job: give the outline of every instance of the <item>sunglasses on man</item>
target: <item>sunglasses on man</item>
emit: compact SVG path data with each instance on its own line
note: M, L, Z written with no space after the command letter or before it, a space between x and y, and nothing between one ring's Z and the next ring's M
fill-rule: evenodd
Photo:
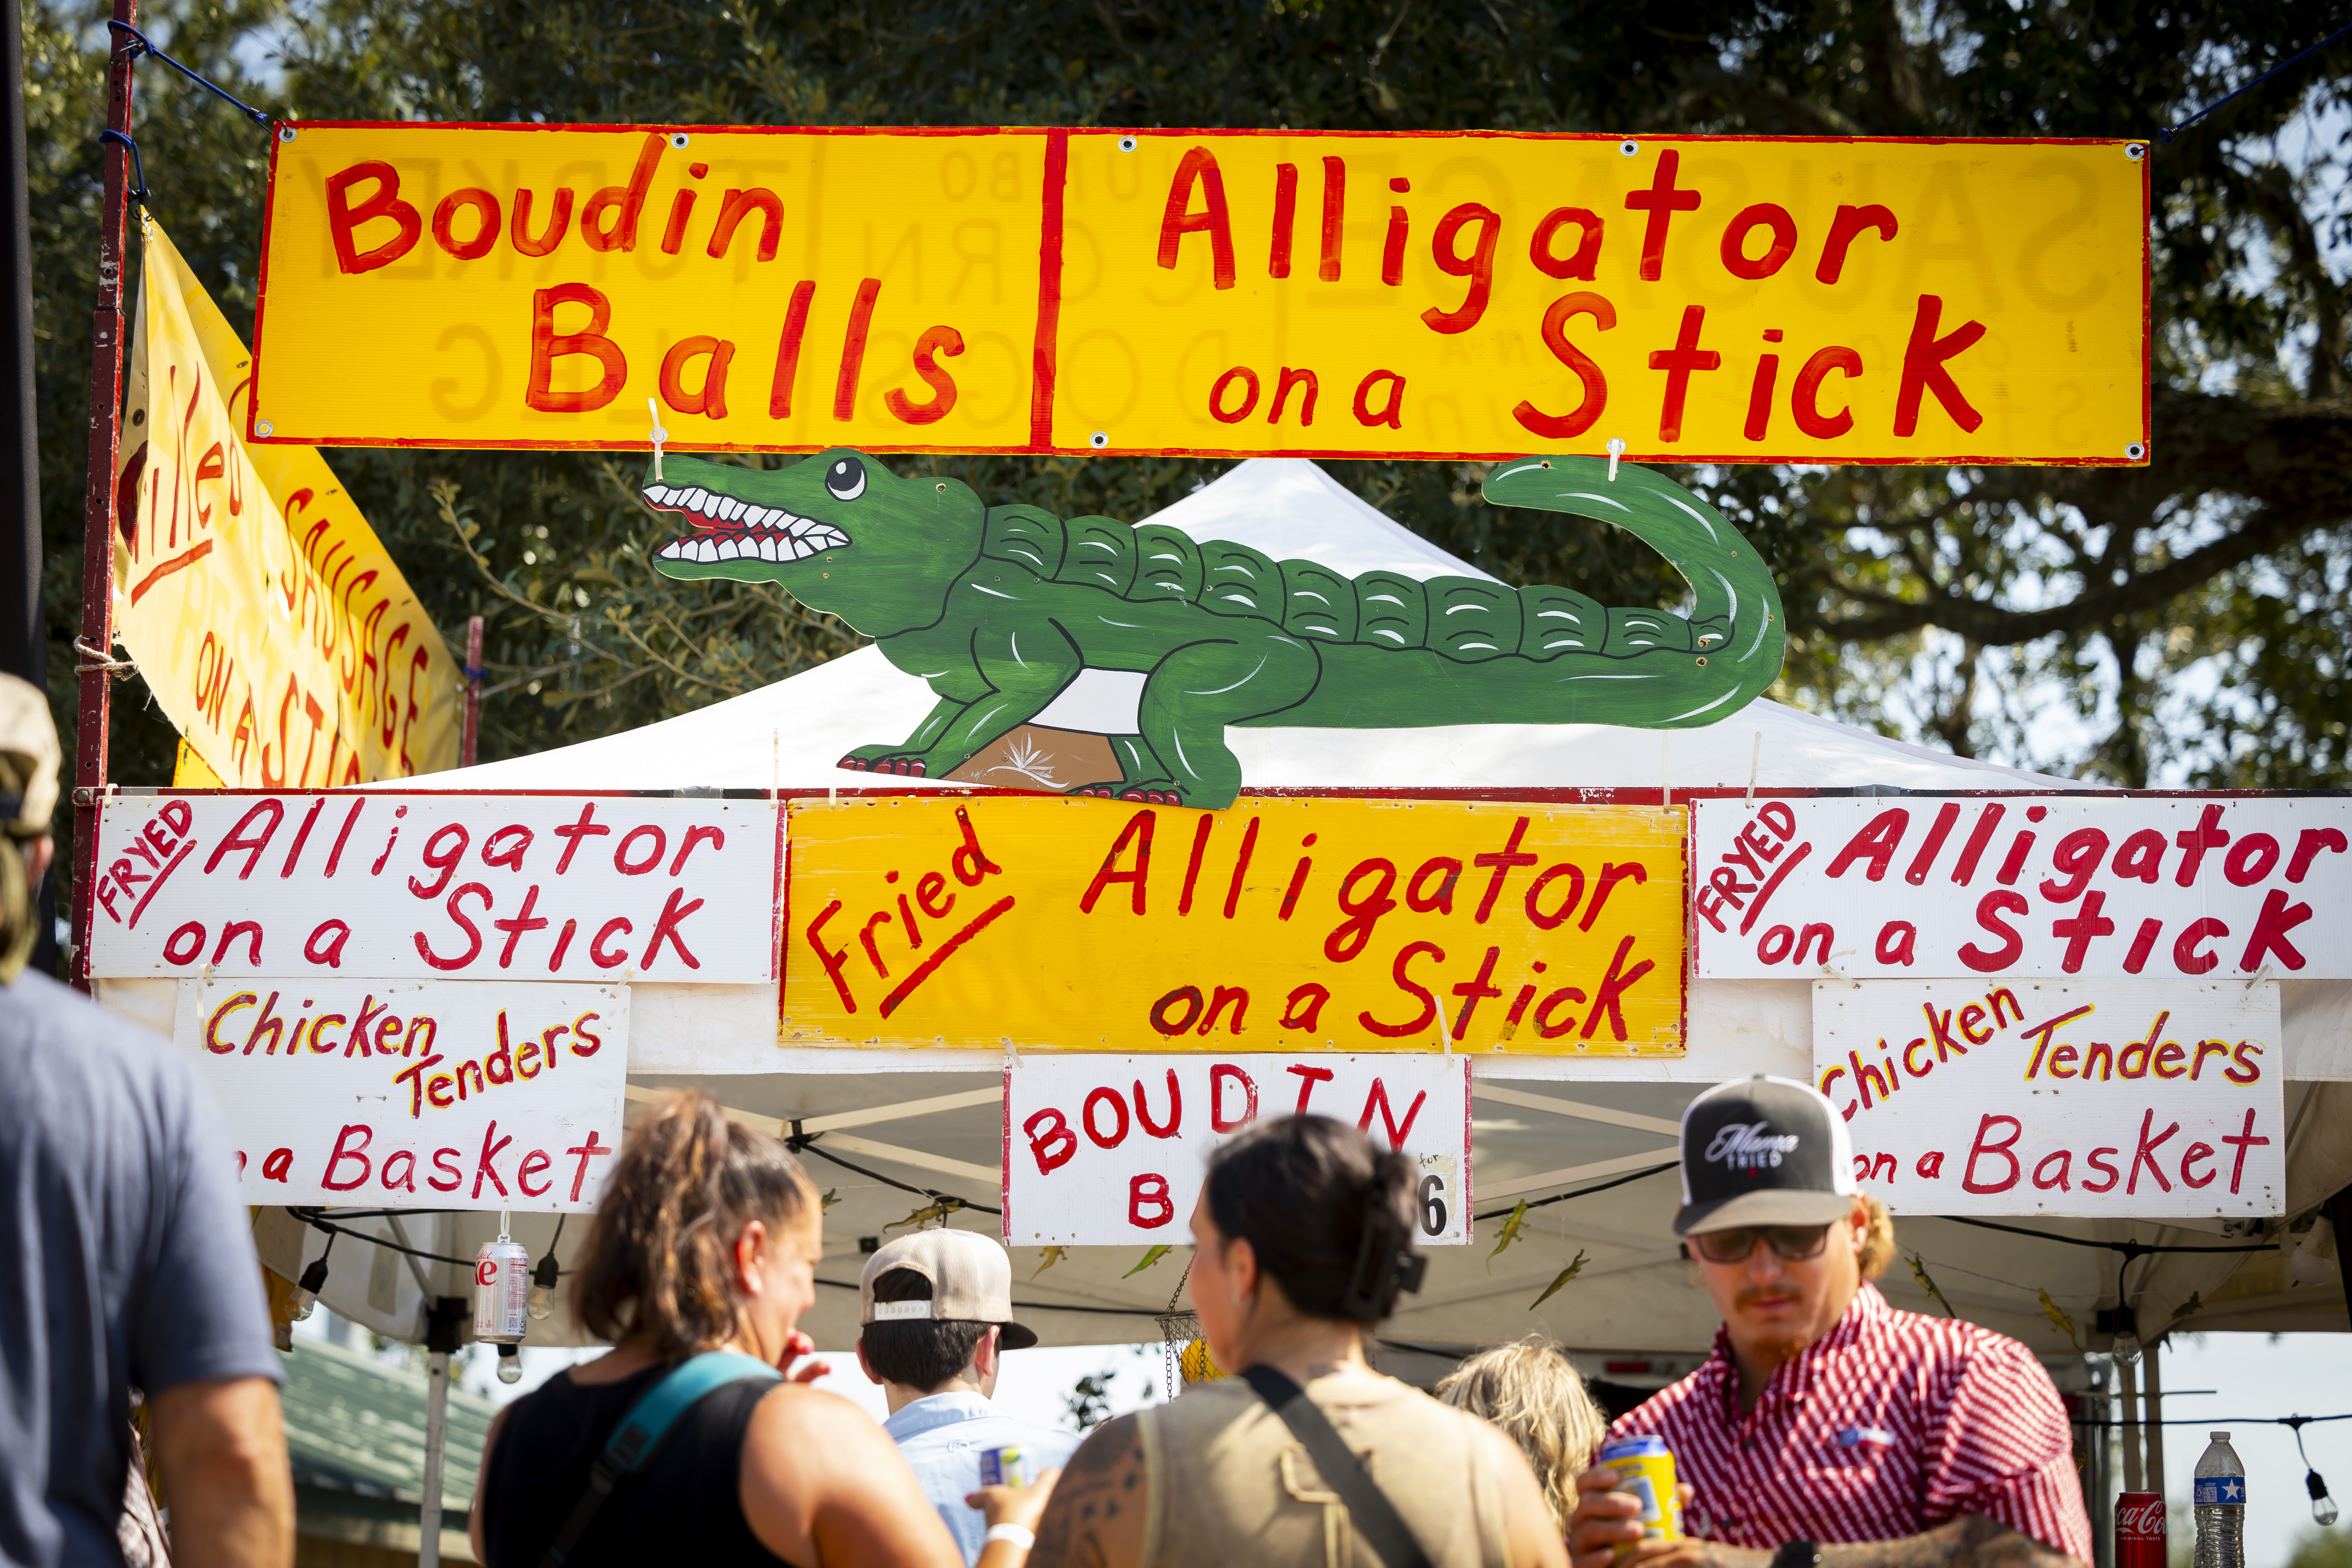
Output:
M1735 1264L1747 1261L1761 1240L1783 1261L1807 1260L1820 1256L1824 1249L1831 1225L1811 1226L1781 1226L1734 1228L1693 1235L1686 1238L1696 1254L1707 1261L1719 1264Z

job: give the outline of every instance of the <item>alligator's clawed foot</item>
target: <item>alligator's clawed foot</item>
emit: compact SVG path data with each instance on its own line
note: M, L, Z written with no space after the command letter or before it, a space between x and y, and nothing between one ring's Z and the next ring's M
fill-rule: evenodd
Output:
M1078 786L1065 793L1074 796L1109 799L1119 799L1121 787L1117 782L1094 784Z
M1118 786L1118 799L1138 804L1158 805L1181 805L1184 804L1182 796L1171 779L1150 779Z
M847 771L869 771L878 773L918 778L927 777L927 764L919 759L879 757L870 759L853 752L840 760L835 766Z

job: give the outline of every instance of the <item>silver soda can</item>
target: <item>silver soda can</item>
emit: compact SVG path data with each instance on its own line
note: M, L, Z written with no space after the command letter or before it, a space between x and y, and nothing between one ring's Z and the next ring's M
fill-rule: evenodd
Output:
M980 1456L981 1484L1024 1487L1034 1484L1041 1475L1033 1449L1019 1445L983 1449Z
M529 1327L530 1254L522 1245L503 1238L484 1244L477 1255L474 1302L474 1337L479 1342L502 1344L520 1344Z

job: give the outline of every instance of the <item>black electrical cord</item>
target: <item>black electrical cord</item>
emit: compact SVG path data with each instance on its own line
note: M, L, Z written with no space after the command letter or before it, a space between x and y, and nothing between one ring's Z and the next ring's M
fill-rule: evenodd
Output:
M2115 1242L2073 1237L1958 1215L1921 1215L1982 1228L1986 1228L2061 1244L2114 1251L2123 1254L2126 1264L2139 1257L2151 1254L2247 1253L2275 1250L2284 1245L2276 1239L2251 1245L2225 1246L2187 1246L2144 1244L2134 1241Z
M1526 1203L1524 1207L1532 1209L1593 1194L1676 1168L1676 1162L1666 1163L1633 1172L1604 1183ZM1473 1216L1477 1221L1507 1217L1520 1205L1515 1205L1510 1207L1497 1209Z
M1002 1209L976 1204L956 1195L906 1183L856 1164L824 1150L816 1141L822 1134L796 1134L786 1140L787 1147L796 1153L814 1153L835 1165L909 1194L925 1196L934 1201L971 1211L1001 1215Z
M1064 1312L1111 1316L1137 1316L1155 1318L1168 1315L1164 1309L1124 1308L1014 1300L1010 1303L1016 1310ZM862 1287L853 1282L817 1279L814 1282L819 1285L840 1289L857 1290Z
M320 1217L318 1209L289 1206L287 1212L299 1220L330 1236L349 1236L383 1248L422 1259L447 1264L469 1269L474 1267L474 1260L443 1255L408 1247L394 1241L337 1225Z
M2073 1425L2089 1427L2120 1428L2129 1426L2166 1425L2232 1426L2258 1425L2279 1425L2296 1429L2300 1444L2300 1427L2305 1425L2352 1419L2352 1412L2323 1416L2244 1417L2200 1415L2189 1417L2168 1418L2154 1422L2145 1421L2129 1422L2077 1417L2072 1419Z

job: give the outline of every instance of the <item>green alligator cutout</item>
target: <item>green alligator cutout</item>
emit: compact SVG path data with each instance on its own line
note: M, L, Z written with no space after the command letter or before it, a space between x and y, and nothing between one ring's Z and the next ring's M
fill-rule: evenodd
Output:
M1197 541L1174 527L1091 517L1065 521L1025 504L988 508L961 481L898 476L867 455L839 447L781 469L763 471L677 455L642 493L654 510L682 514L695 531L658 551L654 564L669 577L766 581L877 640L894 666L929 683L939 703L903 743L859 747L842 768L940 779L1036 716L1085 669L1143 672L1138 733L1110 737L1125 782L1076 792L1213 810L1231 805L1243 782L1226 725L1367 728L1587 722L1669 729L1717 723L1764 691L1780 674L1785 637L1775 584L1756 552L1715 509L1651 470L1589 457L1530 458L1497 466L1484 485L1488 501L1592 517L1623 527L1667 557L1695 590L1693 615L1608 606L1569 588L1372 571L1350 580L1313 561L1276 561L1243 544Z

